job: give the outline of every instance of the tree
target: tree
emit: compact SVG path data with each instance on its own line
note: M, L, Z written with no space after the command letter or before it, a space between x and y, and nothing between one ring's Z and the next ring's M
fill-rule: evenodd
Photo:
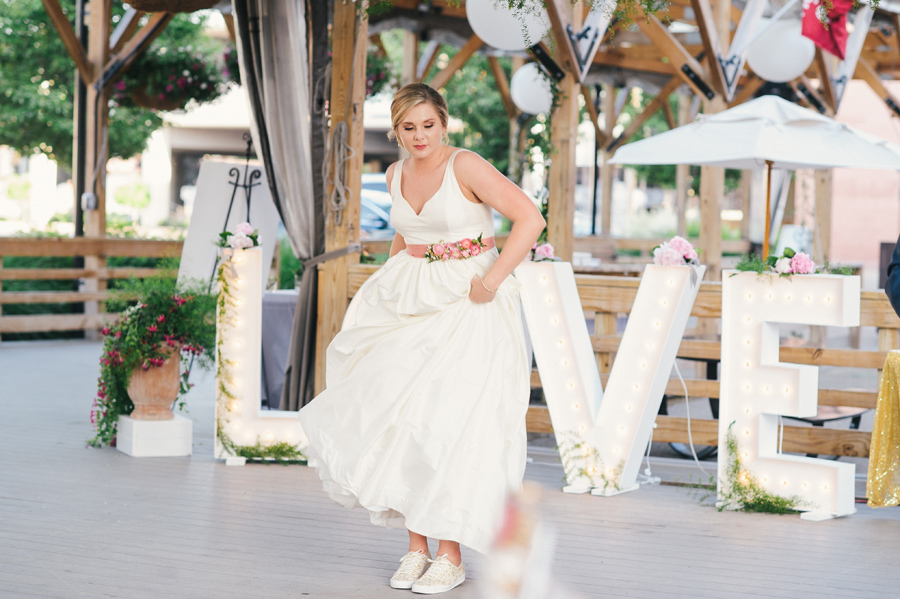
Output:
M36 152L45 153L65 168L71 168L73 145L73 106L76 80L74 65L43 7L41 0L0 0L0 144L8 145L26 155ZM117 106L112 103L109 122L109 155L128 158L142 151L150 135L162 125L162 119L152 110L129 106ZM203 32L205 17L195 14L179 14L167 27L151 47L193 45L206 51L212 60L215 44ZM64 11L74 22L74 0L60 0ZM125 11L121 3L114 3L113 27Z

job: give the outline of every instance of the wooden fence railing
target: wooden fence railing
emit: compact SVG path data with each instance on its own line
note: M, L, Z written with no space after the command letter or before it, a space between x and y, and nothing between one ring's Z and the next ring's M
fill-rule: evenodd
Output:
M14 333L83 330L98 330L116 315L102 313L102 302L109 298L104 283L111 279L122 279L132 276L145 277L157 272L155 268L111 267L87 268L9 268L9 257L96 257L104 260L113 257L135 257L158 258L181 255L182 241L170 241L117 239L62 238L0 238L0 333ZM98 291L3 291L3 281L25 281L64 281L95 280L99 282ZM77 303L84 302L97 309L80 314L1 315L3 305L18 304ZM3 258L8 260L5 268Z
M824 366L874 369L880 373L887 351L900 347L900 321L882 291L862 291L860 325L878 328L878 351L782 346L779 359L786 362ZM605 385L621 339L616 333L618 315L630 313L640 280L613 276L577 275L576 280L582 305L585 311L594 314L595 330L591 338L602 380ZM869 432L855 430L798 426L784 426L783 451L867 457L872 436ZM851 390L820 388L818 394L819 405L856 407L874 409L877 402L877 388ZM721 318L721 282L703 282L692 311L693 316L708 318ZM653 436L655 442L688 443L687 419L660 415ZM721 354L720 343L714 340L683 339L677 357L699 360L719 360ZM718 443L718 420L691 418L691 432L694 444L714 446ZM719 381L687 378L685 382L691 398L719 398ZM528 412L527 427L529 432L551 433L553 429L547 408L533 405ZM351 268L349 291L351 297L376 267L367 264ZM667 388L667 395L680 396L684 395L680 380L672 378ZM536 371L532 377L532 386L540 387L540 376Z

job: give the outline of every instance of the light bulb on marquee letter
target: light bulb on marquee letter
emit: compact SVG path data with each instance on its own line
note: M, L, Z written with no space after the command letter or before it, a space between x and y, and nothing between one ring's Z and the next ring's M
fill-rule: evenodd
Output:
M851 463L778 454L778 420L780 416L813 417L817 413L818 367L779 362L779 323L831 326L858 326L860 317L860 280L858 276L820 275L795 275L788 278L745 273L723 272L720 405L719 418L719 448L725 447L728 427L732 423L744 467L761 481L768 492L783 495L797 495L808 504L797 509L807 510L802 518L815 520L855 513L854 500L855 465ZM720 485L726 472L727 460L722 456L718 464ZM830 301L813 301L826 296ZM806 481L821 481L812 486Z

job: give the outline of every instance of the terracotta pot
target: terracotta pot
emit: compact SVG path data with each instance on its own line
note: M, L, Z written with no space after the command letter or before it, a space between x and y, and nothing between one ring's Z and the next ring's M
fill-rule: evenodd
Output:
M166 420L173 419L172 405L177 397L180 385L180 348L176 349L165 361L161 367L152 367L145 371L141 368L134 369L126 391L136 407L130 415L135 420Z
M129 5L136 10L147 12L192 12L198 10L211 8L217 4L219 0L130 0Z

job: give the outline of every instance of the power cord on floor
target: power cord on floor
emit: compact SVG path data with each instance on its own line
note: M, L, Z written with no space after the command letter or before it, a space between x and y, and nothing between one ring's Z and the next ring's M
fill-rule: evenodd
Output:
M691 427L690 404L686 384L676 363L673 367L683 387L687 418L687 427L690 451L693 458L697 466L704 476L709 477L709 473L703 468L697 456L692 438Z

